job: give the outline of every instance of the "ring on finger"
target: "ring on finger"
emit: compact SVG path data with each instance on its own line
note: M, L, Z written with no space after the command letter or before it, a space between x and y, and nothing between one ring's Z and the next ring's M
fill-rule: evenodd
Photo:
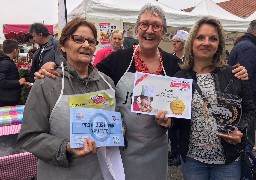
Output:
M165 118L163 121L162 119L162 123L166 124L167 122L167 120Z

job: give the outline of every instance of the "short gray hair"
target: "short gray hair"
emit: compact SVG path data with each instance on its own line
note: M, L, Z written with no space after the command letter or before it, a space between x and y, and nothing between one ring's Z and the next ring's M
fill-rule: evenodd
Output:
M247 30L248 33L251 33L255 31L256 33L256 19L252 21L251 21Z
M135 29L137 30L139 25L140 20L142 15L147 12L152 13L152 14L155 13L162 19L163 25L163 33L165 34L167 31L167 25L166 20L165 13L161 7L156 5L153 5L149 3L145 5L141 8L141 9L139 13L139 15L135 25Z

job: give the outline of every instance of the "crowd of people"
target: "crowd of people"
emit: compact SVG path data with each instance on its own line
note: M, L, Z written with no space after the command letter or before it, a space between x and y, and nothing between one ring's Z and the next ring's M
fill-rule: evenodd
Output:
M103 170L99 158L101 150L97 149L95 141L88 138L84 140L82 148L70 148L70 111L68 99L75 95L105 90L109 90L110 94L115 98L115 103L107 110L116 110L122 114L123 125L125 129L125 146L119 148L126 180L167 179L168 165L181 165L184 180L195 179L199 180L212 179L252 179L250 171L244 162L245 148L250 153L255 143L256 101L255 96L256 20L251 22L247 32L234 47L227 63L224 35L221 23L217 19L210 17L203 17L196 22L189 32L179 29L171 41L173 46L173 55L164 51L158 46L167 30L165 12L158 6L147 4L140 11L135 26L136 35L139 44L128 48L123 48L124 37L122 31L113 31L111 35L110 46L97 52L93 63L92 60L98 43L97 38L97 30L94 24L83 18L76 18L67 23L63 30L59 41L51 36L46 28L41 24L36 23L31 26L30 32L40 48L34 53L32 69L37 79L34 83L25 106L22 128L17 141L19 146L32 153L38 158L37 179L120 179ZM131 102L136 72L140 72L179 78L193 79L193 86L191 108L191 119L171 118L166 116L166 111L158 111L156 116L131 112L131 105L135 111L149 112L152 99L152 91L150 86L143 86L141 95L136 98L136 104ZM241 112L238 117L232 117L232 122L219 114L212 113L217 109L221 112L225 108L234 108ZM6 62L12 60L17 53L17 46L13 40L14 46L4 49ZM0 64L0 83L4 83L7 78L6 70ZM21 80L16 74L15 79L16 89L22 85L31 85L31 83ZM171 151L169 152L167 133L171 142ZM3 47L8 47L6 39ZM4 88L1 84L0 91Z

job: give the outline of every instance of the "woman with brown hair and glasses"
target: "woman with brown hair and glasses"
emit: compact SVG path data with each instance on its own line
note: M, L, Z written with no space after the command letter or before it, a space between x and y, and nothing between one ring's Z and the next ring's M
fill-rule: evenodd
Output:
M108 90L112 93L111 96L114 97L113 82L109 77L100 72L92 66L91 61L97 45L97 31L94 25L83 18L76 18L68 23L63 29L60 40L61 49L66 60L66 65L56 70L63 75L55 80L50 78L46 78L35 82L30 92L25 108L22 127L18 137L18 145L33 154L38 158L37 179L41 180L50 179L79 179L104 180L103 175L98 158L99 148L96 155L96 143L89 138L85 139L82 148L70 148L70 111L68 98L78 94L82 94L104 90ZM109 110L114 110L115 104L109 107Z

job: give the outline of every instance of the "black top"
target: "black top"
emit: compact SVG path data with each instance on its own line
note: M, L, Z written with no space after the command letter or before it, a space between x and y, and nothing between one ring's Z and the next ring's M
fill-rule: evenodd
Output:
M228 64L232 66L238 63L246 68L248 72L249 80L250 83L249 84L251 88L253 99L254 97L254 102L256 105L256 36L253 35L249 33L246 33L241 41L238 42L232 50L229 56L229 59Z
M0 102L18 102L20 98L21 92L21 87L19 81L20 78L18 70L13 60L8 56L4 54L0 54Z
M133 47L125 49L121 49L111 54L102 61L95 66L100 70L98 71L100 71L109 76L115 82L115 86L128 68L132 58L133 52ZM169 76L173 76L176 72L180 70L178 64L181 60L179 58L160 49L161 52L163 57L163 65L167 75ZM130 68L127 72L134 72L135 74L135 62L133 61Z

